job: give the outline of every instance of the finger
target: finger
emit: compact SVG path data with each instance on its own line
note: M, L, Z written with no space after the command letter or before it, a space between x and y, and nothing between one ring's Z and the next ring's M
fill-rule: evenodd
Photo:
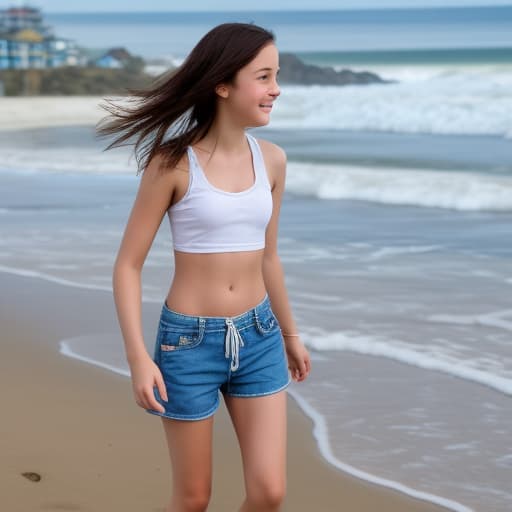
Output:
M143 394L142 389L139 390L134 388L134 390L135 402L141 407L142 407L146 408L147 404Z
M168 400L167 392L166 387L161 376L159 379L157 376L157 385L159 393L162 399L167 402Z
M165 408L157 401L154 395L153 388L152 388L151 392L144 391L144 396L145 400L144 400L147 405L146 409L147 408L161 412L165 412Z
M309 368L309 360L307 356L304 359L302 366L302 372L301 370L302 376L302 380L304 380L309 374L310 369Z
M145 409L150 408L148 402L144 396L142 391L137 395L136 400L136 402L140 407L145 408Z

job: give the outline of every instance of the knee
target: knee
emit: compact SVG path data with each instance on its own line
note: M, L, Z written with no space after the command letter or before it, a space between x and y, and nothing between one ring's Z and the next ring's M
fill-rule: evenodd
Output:
M209 503L210 497L209 495L197 495L191 496L186 498L184 502L184 506L183 510L189 512L205 512L207 509Z
M285 484L281 484L278 482L266 482L265 484L258 486L258 488L253 490L248 498L248 500L256 510L279 510L279 508L282 504L286 495L286 489Z
M182 510L188 512L206 512L211 496L211 488L197 488L195 489L190 489L182 495L174 496L172 501L177 504L177 509L181 511Z

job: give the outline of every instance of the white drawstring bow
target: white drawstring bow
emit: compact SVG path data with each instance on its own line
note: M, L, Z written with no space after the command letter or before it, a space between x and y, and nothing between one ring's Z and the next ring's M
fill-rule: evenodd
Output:
M236 328L231 318L226 318L227 329L225 341L225 357L228 358L231 350L232 357L231 366L231 370L234 371L239 367L239 352L240 346L244 346L244 343L242 339L240 334Z

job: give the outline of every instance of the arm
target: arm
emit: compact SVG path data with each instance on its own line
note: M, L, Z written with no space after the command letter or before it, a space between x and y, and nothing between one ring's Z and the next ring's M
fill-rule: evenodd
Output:
M298 334L298 329L294 320L289 302L285 281L284 273L280 259L278 255L274 254L263 258L263 272L265 285L271 302L272 308L278 320L283 333L290 334ZM297 339L296 337L288 337L284 336L285 343L288 344Z
M277 250L278 225L282 198L285 187L287 156L285 152L277 145L266 142L261 145L268 149L266 161L271 175L273 206L272 215L266 230L263 260L263 277L272 307L282 330L289 361L289 366L292 371L292 376L299 381L305 379L310 371L310 360L309 355L299 337L287 337L286 334L298 334L298 329L292 314L285 283L284 271Z
M285 188L286 166L287 160L286 153L276 145L272 144L268 151L270 154L268 167L274 183L272 189L273 210L272 215L266 230L263 260L263 276L266 288L275 314L284 333L297 333L297 327L292 315L285 283L284 273L277 249L278 226L282 197ZM284 342L293 341L293 338L287 338Z
M143 339L141 312L141 274L143 265L157 232L169 203L173 188L171 181L172 173L158 171L160 160L156 156L147 166L142 175L139 187L127 224L113 268L113 290L116 309L125 347L127 359L130 365L144 357L149 357Z
M165 412L164 407L156 400L153 389L156 385L163 400L168 401L166 389L160 370L147 351L144 342L142 328L142 310L141 276L143 265L172 197L175 188L174 173L167 170L162 172L158 169L162 159L156 155L148 164L143 172L139 187L113 268L113 290L116 309L125 347L126 354L130 369L133 390L136 403L143 408Z

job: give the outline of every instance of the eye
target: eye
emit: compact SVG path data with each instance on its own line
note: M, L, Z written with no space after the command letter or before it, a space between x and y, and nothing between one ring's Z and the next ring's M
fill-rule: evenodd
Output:
M260 79L265 79L269 76L267 75L263 75L258 78Z

